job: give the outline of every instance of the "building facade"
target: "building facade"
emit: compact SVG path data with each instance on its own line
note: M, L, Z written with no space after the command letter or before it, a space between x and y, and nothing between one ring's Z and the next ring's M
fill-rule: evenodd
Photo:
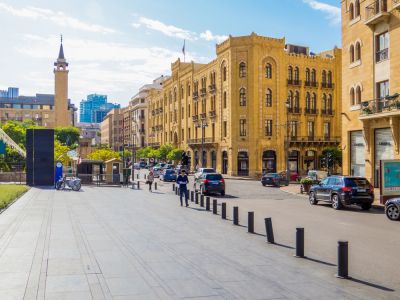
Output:
M19 94L19 88L13 87L8 87L8 89L6 90L0 90L0 97L5 98L18 98Z
M105 95L93 94L88 95L86 100L82 100L80 103L80 123L101 123L108 112L115 108L120 108L120 104L107 103L107 96Z
M38 125L50 128L61 126L73 126L76 122L75 115L77 110L68 97L68 64L64 56L63 46L61 43L58 57L54 65L55 85L55 94L37 94L34 96L19 96L17 88L9 88L6 97L0 97L0 119L2 123L12 120L19 121L32 120Z
M342 68L343 82L342 101L342 122L343 174L348 175L366 176L377 188L379 184L380 161L386 159L400 159L399 147L400 135L400 76L398 71L400 67L400 0L359 1L341 0L342 16L343 55Z
M107 145L115 151L121 151L123 144L123 109L112 109L106 116L103 121L100 125L101 137L101 145Z
M162 90L149 93L147 102L149 106L148 138L150 146L171 143L186 151L191 158L192 167L201 166L213 167L220 172L231 175L260 176L263 171L274 172L285 171L287 159L291 170L301 173L319 167L319 156L324 148L339 145L341 131L339 114L341 110L341 50L337 48L317 55L310 53L308 48L299 46L285 44L285 40L259 36L254 33L248 36L238 37L231 37L216 47L217 58L207 64L183 63L179 60L171 65L171 77L164 80Z

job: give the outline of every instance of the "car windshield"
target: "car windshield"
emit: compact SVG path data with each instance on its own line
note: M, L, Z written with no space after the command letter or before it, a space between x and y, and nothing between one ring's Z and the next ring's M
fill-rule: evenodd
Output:
M176 172L173 170L166 170L165 173L168 174L173 174Z
M213 169L203 169L203 171L201 172L206 173L213 173L216 171Z
M274 173L270 173L265 175L267 177L277 177L280 175L275 173Z
M222 178L223 177L219 174L210 174L205 177L209 180L221 180Z
M364 178L345 178L345 185L351 187L361 187L366 188L364 187L369 187L370 184L368 180Z

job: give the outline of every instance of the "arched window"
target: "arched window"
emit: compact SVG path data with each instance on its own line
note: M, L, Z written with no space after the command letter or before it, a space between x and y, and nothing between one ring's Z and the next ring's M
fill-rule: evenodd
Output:
M271 89L267 89L266 94L266 106L268 107L272 107L272 91Z
M311 76L311 80L314 84L316 81L316 70L314 69L312 69Z
M223 98L223 108L226 108L227 106L227 93L228 92L224 91Z
M310 82L310 69L308 68L306 68L306 82Z
M354 19L354 6L352 2L349 7L349 15L350 21Z
M324 93L322 97L322 105L321 109L324 110L328 109L327 108L327 95Z
M327 79L326 71L324 69L322 72L322 83L326 83Z
M241 88L240 91L240 95L239 102L240 106L246 106L246 92L245 88Z
M311 106L311 97L309 92L307 92L306 97L306 109L309 110Z
M359 86L357 86L356 91L356 102L357 106L359 104L361 104L361 87Z
M294 107L298 109L300 106L300 96L299 91L297 91L295 92Z
M332 95L330 94L328 95L327 108L328 110L332 110Z
M354 46L355 45L351 45L350 48L350 63L353 63L355 59Z
M360 1L358 0L355 1L354 10L354 17L356 17L360 16Z
M223 81L226 81L227 77L227 69L225 65L223 68Z
M351 88L350 93L350 102L353 107L355 104L355 93L354 88Z
M293 70L292 66L289 66L288 69L288 80L291 80L289 81L293 80Z
M316 93L313 93L311 107L314 111L315 110L317 105L316 104L317 100L317 96Z
M297 67L295 67L294 72L294 79L295 81L299 81L299 68Z
M293 92L291 91L290 90L288 94L289 108L293 108L294 104L293 106Z
M333 72L329 71L328 72L327 80L328 84L332 84L332 73Z
M242 78L246 77L246 64L243 62L242 61L239 65L239 77Z
M265 72L265 76L266 78L271 79L272 77L272 68L271 64L267 63L266 65Z
M355 61L361 60L361 46L360 42L357 42L355 48Z

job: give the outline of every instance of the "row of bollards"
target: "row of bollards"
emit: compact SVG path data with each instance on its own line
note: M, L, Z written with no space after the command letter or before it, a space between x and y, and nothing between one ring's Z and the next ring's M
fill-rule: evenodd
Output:
M349 278L348 273L348 241L338 241L338 261L336 278ZM300 258L305 258L305 253L304 248L305 244L304 239L305 232L303 227L296 227L296 240L295 257ZM205 207L206 212L211 210L210 197L206 197L197 191L188 191L189 195L190 201L200 205L200 207ZM264 219L265 224L266 240L269 244L275 244L272 222L272 218L269 217ZM248 212L247 225L248 233L255 234L254 221L254 212ZM233 206L233 224L237 226L239 225L239 206ZM227 219L227 202L221 202L221 218L225 220ZM217 199L213 199L212 204L212 213L217 216L218 213L218 203ZM174 183L172 188L178 196L179 194L179 189Z

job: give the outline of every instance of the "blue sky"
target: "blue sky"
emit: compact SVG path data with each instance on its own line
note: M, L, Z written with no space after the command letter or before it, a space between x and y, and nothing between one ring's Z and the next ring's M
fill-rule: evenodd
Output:
M59 43L59 35L63 33L65 55L70 64L70 97L75 104L91 93L107 94L110 101L126 104L137 91L140 86L163 74L169 74L171 62L182 56L181 51L184 39L186 39L187 60L206 62L215 57L215 44L222 41L230 34L234 36L253 33L274 37L286 37L286 42L310 46L311 51L317 52L341 46L340 3L336 0L212 0L194 1L174 0L84 1L79 0L59 1L40 0L36 1L8 1L0 0L0 26L1 30L0 51L0 90L12 86L20 87L20 93L26 95L38 93L54 93L52 65L58 53Z

